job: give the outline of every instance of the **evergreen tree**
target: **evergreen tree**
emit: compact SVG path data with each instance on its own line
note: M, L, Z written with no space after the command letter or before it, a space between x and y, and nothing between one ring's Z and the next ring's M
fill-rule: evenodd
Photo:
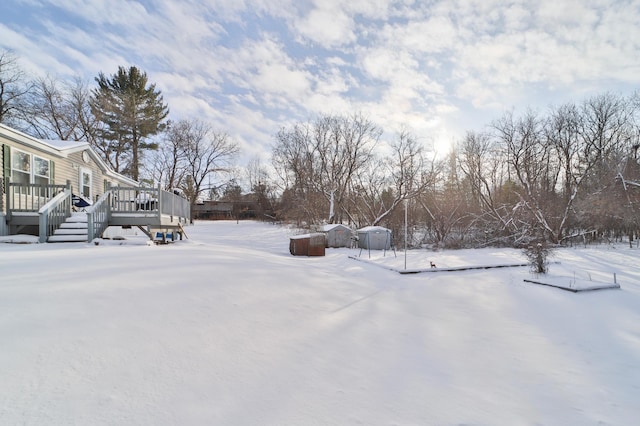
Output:
M93 114L105 125L101 130L102 141L99 150L104 153L106 161L117 171L128 175L135 180L139 180L139 173L142 151L150 149L157 149L157 143L144 142L146 137L156 134L165 128L164 120L169 112L167 105L163 103L163 98L160 91L155 89L155 84L149 84L146 73L133 66L128 69L119 66L117 73L108 78L102 71L96 79L99 87L92 91L91 106Z

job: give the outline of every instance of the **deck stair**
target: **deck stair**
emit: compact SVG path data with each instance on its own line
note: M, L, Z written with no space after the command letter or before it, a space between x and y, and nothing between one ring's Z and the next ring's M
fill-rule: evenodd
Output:
M67 218L65 222L61 224L60 228L55 230L53 235L49 236L47 241L52 243L57 242L88 242L88 231L87 214L83 212L74 212L71 216Z

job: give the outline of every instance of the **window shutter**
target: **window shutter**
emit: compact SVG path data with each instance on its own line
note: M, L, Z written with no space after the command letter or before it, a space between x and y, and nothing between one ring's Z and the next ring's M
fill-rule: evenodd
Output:
M10 177L11 175L11 156L10 147L7 145L3 145L3 158L4 162L3 169L3 176L5 179Z
M0 180L0 194L7 193L9 189L8 181L11 175L11 155L10 148L6 143L3 147L3 170L2 175L3 179Z
M50 177L49 175L50 181L49 179L50 184L55 184L55 162L51 160L50 161Z

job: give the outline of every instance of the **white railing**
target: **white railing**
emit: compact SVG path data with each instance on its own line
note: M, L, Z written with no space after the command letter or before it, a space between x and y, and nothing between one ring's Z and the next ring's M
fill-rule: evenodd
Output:
M111 212L111 200L113 196L112 191L108 191L100 197L94 204L87 209L88 237L88 241L91 242L95 237L100 237L109 225L109 221Z
M183 197L168 191L163 190L159 187L154 188L144 187L110 187L113 196L111 201L112 213L140 213L157 214L159 218L162 215L168 215L179 219L185 222L190 220L190 204L188 200Z
M42 243L46 242L49 236L53 235L54 231L59 228L64 221L71 215L72 196L71 189L66 188L51 199L38 210L39 230L39 242Z
M172 223L188 223L190 219L190 202L183 197L158 188L138 187L111 187L91 206L87 209L88 241L100 236L110 224L115 213L139 219L133 222L137 227L141 224L140 219L149 221L149 225L161 224L168 215ZM7 189L5 196L7 224L11 222L11 212L32 213L37 217L39 229L39 240L44 243L61 225L71 215L72 205L72 190L69 182L65 185L59 185L15 184L10 182L4 182Z
M66 189L70 189L69 184L65 185L39 184L30 184L14 183L9 181L7 184L6 199L7 213L10 219L11 212L37 212L53 198L58 193Z

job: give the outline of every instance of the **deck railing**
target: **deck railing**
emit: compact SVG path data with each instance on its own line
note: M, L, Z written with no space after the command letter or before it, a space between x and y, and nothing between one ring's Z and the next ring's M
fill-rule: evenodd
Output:
M145 213L161 215L167 215L175 217L182 218L187 222L190 217L190 204L188 200L183 197L168 191L163 190L158 187L154 188L144 187L110 187L113 197L111 201L112 213Z
M161 202L159 204L161 209L160 214L168 215L174 217L183 218L186 223L190 218L190 202L183 197L174 193L163 190L159 190L159 198Z
M152 212L158 212L158 188L138 187L125 187L117 186L109 188L113 196L111 201L112 213Z
M111 187L91 206L87 209L88 241L100 236L113 221L114 213L124 217L124 224L121 216L118 223L123 225L131 218L134 225L139 226L147 221L148 225L166 224L167 216L171 216L170 223L187 223L190 218L190 204L188 200L171 192L165 191L160 188L138 187ZM72 204L72 189L69 181L66 185L46 185L13 183L5 182L6 193L4 198L5 202L7 223L11 223L13 213L21 213L21 223L24 224L24 217L37 216L40 240L44 242L71 214Z
M66 189L70 189L70 184L63 185L47 184L32 184L14 183L9 181L5 186L7 187L6 196L7 216L9 220L12 212L37 212L55 196Z

